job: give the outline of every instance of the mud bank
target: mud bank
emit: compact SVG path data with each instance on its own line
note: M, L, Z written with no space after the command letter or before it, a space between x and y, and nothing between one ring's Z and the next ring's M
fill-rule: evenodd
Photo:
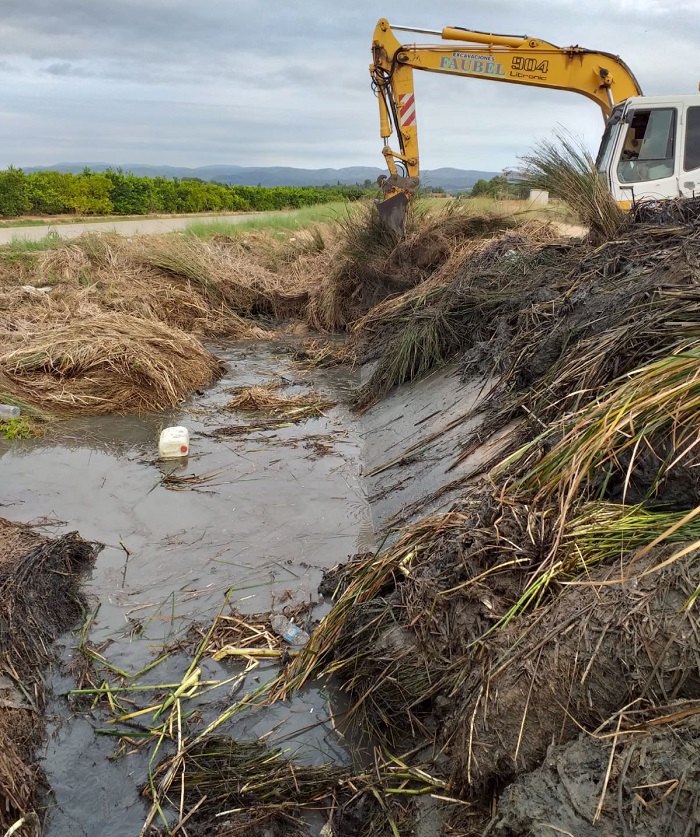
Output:
M83 541L75 532L51 539L30 528L0 518L0 799L0 830L20 834L36 833L43 818L40 794L45 778L35 759L35 751L44 736L43 712L46 698L44 672L52 657L52 641L83 619L87 601L81 590L81 581L96 559L100 547Z
M385 396L379 405L369 410L361 419L363 446L362 473L371 507L374 526L379 534L398 528L416 519L449 508L462 493L471 476L481 470L485 462L496 456L505 442L496 438L460 461L458 454L484 421L480 408L490 390L489 382L481 379L463 380L459 365L453 363L418 382L408 383Z
M333 673L349 696L354 717L391 753L411 751L470 811L445 810L443 833L466 835L536 833L655 833L658 811L670 834L685 835L695 830L699 786L687 753L648 763L649 776L637 778L636 750L674 752L674 741L694 741L693 719L700 705L697 607L699 534L696 435L698 380L697 297L700 275L694 253L700 231L697 212L677 223L631 226L615 240L595 249L585 242L524 242L511 235L467 258L444 283L431 282L379 306L365 318L372 360L360 395L366 443L364 473L382 548L377 554L356 557L332 578L336 605L290 668L282 695L314 676ZM582 729L600 756L588 778L563 766L573 799L598 791L594 805L555 817L563 798L544 765L549 746L572 747ZM441 366L445 345L462 356L450 367ZM662 787L670 792L649 805L645 792Z

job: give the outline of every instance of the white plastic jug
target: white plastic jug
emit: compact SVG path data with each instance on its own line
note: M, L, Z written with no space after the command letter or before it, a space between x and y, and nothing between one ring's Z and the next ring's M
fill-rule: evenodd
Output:
M189 432L187 428L182 426L167 427L161 432L159 443L159 454L162 459L168 459L186 457L189 452Z

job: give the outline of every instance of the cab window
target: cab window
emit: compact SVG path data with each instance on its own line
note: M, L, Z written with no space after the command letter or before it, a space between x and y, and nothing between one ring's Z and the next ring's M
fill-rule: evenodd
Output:
M686 115L686 130L685 141L684 170L687 171L700 168L700 107L688 107Z
M609 167L616 143L619 136L619 126L622 121L624 106L617 106L612 112L610 117L607 122L598 153L595 165L597 170L602 173L607 172Z
M674 156L677 114L675 108L660 108L649 110L636 110L632 115L626 134L617 170L619 179L623 182L639 182L662 179L674 175Z

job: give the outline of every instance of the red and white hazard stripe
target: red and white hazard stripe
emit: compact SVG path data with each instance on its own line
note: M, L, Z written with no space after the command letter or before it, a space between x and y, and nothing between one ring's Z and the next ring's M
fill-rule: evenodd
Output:
M416 119L415 110L415 98L413 93L399 95L399 119L401 127L405 128L415 124Z

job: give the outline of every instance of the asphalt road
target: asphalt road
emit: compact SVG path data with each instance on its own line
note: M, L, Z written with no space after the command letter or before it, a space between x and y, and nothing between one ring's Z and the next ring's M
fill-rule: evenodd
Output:
M77 223L5 228L0 230L0 245L8 244L15 240L37 241L54 232L65 239L75 238L86 232L115 232L125 236L154 234L171 232L185 229L194 222L208 222L221 221L233 224L245 222L255 218L263 217L269 213L247 213L236 215L212 216L167 217L152 219Z

